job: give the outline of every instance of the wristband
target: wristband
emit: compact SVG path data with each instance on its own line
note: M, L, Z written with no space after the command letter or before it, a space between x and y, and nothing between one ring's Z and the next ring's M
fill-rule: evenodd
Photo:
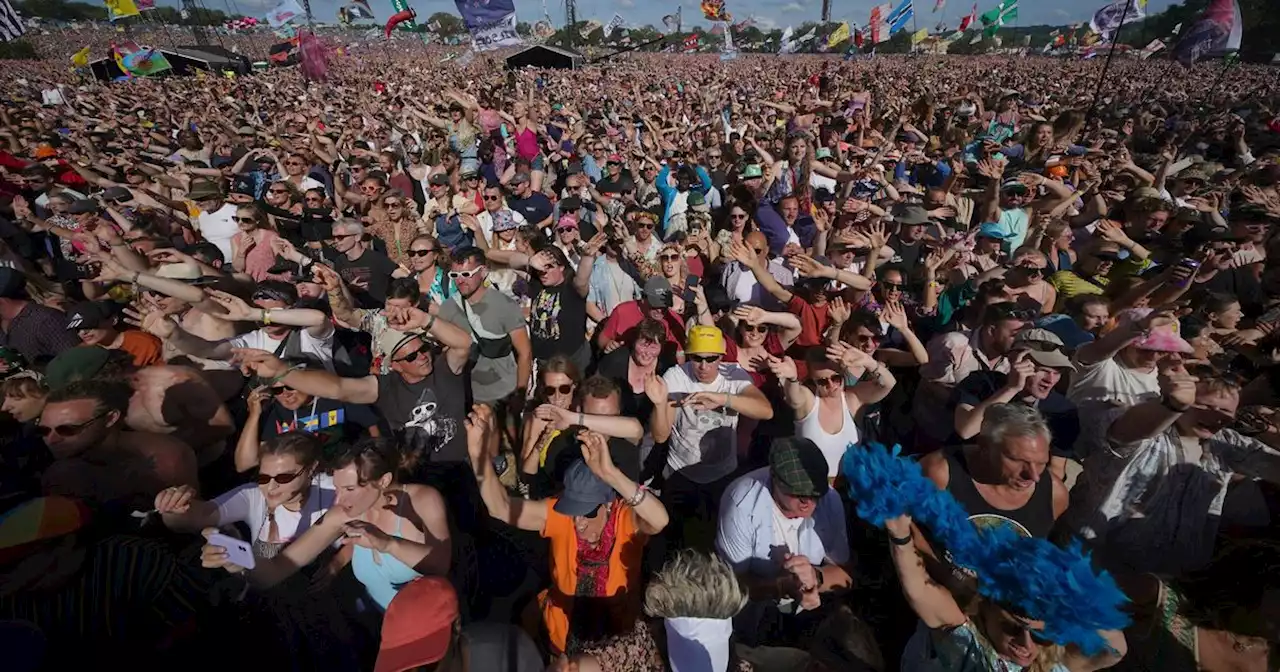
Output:
M629 508L634 508L643 502L647 498L648 490L644 485L638 485L636 493L630 498L624 501Z
M437 319L436 315L431 315L430 319L423 329L424 335L427 331L428 333L434 325Z
M901 538L895 537L890 532L889 537L892 544L896 546L905 546L910 545L913 541L914 532L910 532L906 537Z
M1190 405L1184 407L1180 407L1173 404L1171 399L1166 395L1161 395L1160 402L1161 406L1169 410L1179 414L1187 412L1190 408Z

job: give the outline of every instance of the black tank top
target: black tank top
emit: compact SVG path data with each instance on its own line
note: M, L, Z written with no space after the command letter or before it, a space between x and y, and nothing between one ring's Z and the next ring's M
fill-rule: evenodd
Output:
M1020 532L1038 538L1046 538L1054 525L1053 508L1053 478L1047 471L1037 483L1031 498L1024 506L1015 510L1003 510L995 508L985 500L974 484L962 447L943 449L950 473L947 489L968 513L971 521L980 528L1002 525L1010 525Z

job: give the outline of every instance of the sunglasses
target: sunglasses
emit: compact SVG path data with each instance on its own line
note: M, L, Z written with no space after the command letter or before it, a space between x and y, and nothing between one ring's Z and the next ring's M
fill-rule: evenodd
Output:
M425 257L430 254L438 252L438 250L434 248L430 249L420 250L409 250L405 253L411 257Z
M1022 265L1018 265L1017 268L1029 275L1043 275L1045 271L1044 267Z
M283 188L272 188L268 189L268 193L277 194L283 194L288 193L288 190Z
M722 154L710 154L709 153L708 158L713 159L718 159L722 158Z
M651 230L655 228L653 224L646 222L642 222L644 223L639 223L635 225L636 230L643 229L647 229Z
M562 384L558 386L548 385L543 387L542 390L544 397L550 397L556 395L556 394L565 395L571 394L574 388L574 384Z
M294 389L288 386L275 386L271 388L271 393L276 396L278 396L284 393L294 391Z
M426 344L422 344L418 349L402 358L393 360L393 361L398 362L411 363L417 360L421 354L429 354L430 350L430 346Z
M901 291L905 287L905 283L897 283L885 281L881 281L879 284L887 290L897 290Z
M494 195L486 195L483 197L485 201L499 201L501 196Z
M561 268L560 264L555 264L557 265L550 266L544 269L534 269L534 272L539 276L545 276L553 271Z
M341 240L352 237L357 237L361 234L335 234L330 237L330 240Z
M253 217L245 217L237 216L233 218L235 222L242 223L255 223L257 220Z
M571 231L577 231L579 227L573 226L561 226L556 229L558 233L563 233Z
M718 362L721 358L723 356L718 354L704 355L696 355L690 354L688 356L689 360L695 363L706 364L710 364Z
M659 259L663 261L677 261L681 259L681 255L677 254L664 254L660 255Z
M297 479L302 473L300 470L299 472L279 474L273 476L259 473L256 478L258 485L265 485L273 481L281 485L285 485Z
M813 380L817 385L829 386L833 386L839 383L843 382L843 376L838 374L835 375L819 377L814 377Z
M75 424L63 424L50 427L41 425L37 427L37 432L43 437L47 437L55 433L63 437L71 437L76 436L83 432L86 428L98 420L106 416L111 411L104 411L81 423Z
M284 164L286 165L299 166L304 165L303 162L297 161L285 161Z
M376 193L379 191L379 187L369 185L371 186L361 186L360 189L362 192L369 193Z
M768 325L761 324L759 325L755 325L744 323L740 325L740 329L745 333L768 333Z
M398 209L402 208L402 204L398 202L385 202L384 205L386 208L393 209Z
M449 278L454 279L469 279L480 274L485 268L484 266L479 266L474 269L467 271L450 271L448 274Z
M739 220L748 220L748 215L744 213L742 214L731 214L729 218L736 221Z

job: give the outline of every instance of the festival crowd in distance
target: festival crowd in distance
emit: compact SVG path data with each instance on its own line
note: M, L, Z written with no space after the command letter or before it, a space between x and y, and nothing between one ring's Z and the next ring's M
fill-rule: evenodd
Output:
M64 43L46 42L47 60L5 63L0 122L0 638L7 671L70 670L124 661L135 670L741 671L1275 671L1280 657L1280 81L1276 68L1116 60L1101 83L1102 62L1001 56L872 58L628 54L573 70L504 70L498 57L443 60L441 48L395 42L331 58L324 82L305 82L297 68L103 83L67 70ZM1000 567L974 560L965 533L1009 551ZM875 486L870 459L906 475ZM1041 558L1068 558L1074 571L1045 571Z

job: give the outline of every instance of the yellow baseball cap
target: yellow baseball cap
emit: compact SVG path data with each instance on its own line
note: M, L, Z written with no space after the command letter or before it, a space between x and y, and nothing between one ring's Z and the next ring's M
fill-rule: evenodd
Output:
M699 325L693 327L688 334L685 352L691 354L726 354L725 340L722 332L718 327Z

